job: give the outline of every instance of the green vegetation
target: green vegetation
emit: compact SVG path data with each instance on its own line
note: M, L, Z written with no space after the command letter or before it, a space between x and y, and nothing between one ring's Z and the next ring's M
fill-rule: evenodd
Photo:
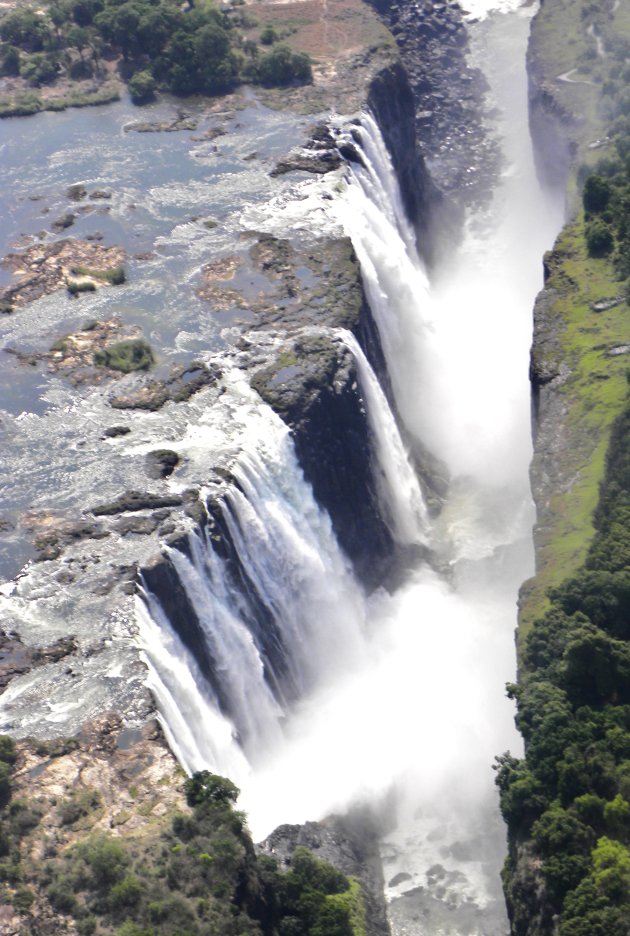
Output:
M94 362L96 366L105 367L125 373L129 373L133 371L149 369L154 362L154 357L150 345L143 339L128 339L114 344L104 349L96 351L94 355Z
M86 292L94 292L96 289L96 285L92 280L84 279L76 280L70 279L66 279L66 287L69 293L73 296Z
M306 54L293 52L286 46L273 47L277 37L273 27L265 27L260 38L263 45L272 46L270 52L259 57L257 44L252 38L244 39L243 29L252 27L251 17L238 8L223 13L210 2L191 3L186 7L173 0L54 0L44 12L31 6L22 6L5 14L0 20L0 61L3 74L20 75L33 89L54 84L61 77L72 80L104 78L103 59L118 55L122 57L121 73L128 78L130 95L135 103L142 103L151 99L158 87L180 95L221 93L229 90L245 80L269 85L307 82L311 80L310 62ZM22 96L4 105L1 115L33 113L52 104L36 96Z
M81 266L75 266L70 269L73 276L77 276L88 277L106 282L112 285L122 285L126 280L126 274L123 266L119 266L104 270L96 270Z
M137 71L129 81L128 88L132 101L137 104L145 103L155 98L156 83L154 78L150 71Z
M533 850L532 866L540 865L537 901L543 905L548 920L559 914L559 936L627 936L630 907L630 400L627 396L625 408L613 427L599 503L593 517L595 532L582 569L550 592L550 609L534 623L524 643L522 679L508 691L517 700L517 724L525 740L527 755L522 761L507 754L497 760L497 782L501 792L501 808L509 828L510 852L505 877L515 936L530 932L528 901L534 901L532 893L524 893L514 876L519 846L528 840Z
M23 875L20 852L22 839L36 828L41 818L41 811L36 804L32 804L20 799L13 799L13 780L12 775L17 756L14 742L9 736L0 735L0 903L12 902L16 908L22 912L21 908L28 909L32 902L32 894L28 889L20 886ZM9 893L8 887L17 887L12 896L7 900Z
M190 810L155 819L140 833L119 837L87 828L62 848L49 846L44 858L35 858L25 846L28 834L42 835L36 828L42 813L22 801L11 801L0 814L0 900L11 903L17 912L28 918L35 902L64 932L68 917L79 934L110 936L294 936L365 936L365 915L360 885L301 847L295 851L288 871L280 871L273 857L257 858L244 825L244 816L233 808L239 790L228 780L205 771L185 781L185 791ZM58 808L65 829L71 821L75 834L86 803L91 809L101 798L91 789L77 789ZM14 752L9 741L5 752L11 761ZM3 761L9 772L12 765Z
M102 812L102 800L100 794L95 789L89 788L83 788L73 792L65 801L60 804L58 811L60 821L62 825L76 825L82 820L92 815L97 811Z

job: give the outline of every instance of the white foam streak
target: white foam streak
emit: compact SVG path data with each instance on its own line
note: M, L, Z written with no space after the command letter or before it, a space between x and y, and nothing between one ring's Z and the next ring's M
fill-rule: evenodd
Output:
M355 359L362 393L365 399L368 422L374 436L379 474L378 478L383 500L392 518L394 535L401 544L426 544L430 526L426 504L417 475L412 465L387 399L366 356L352 333L342 330L341 337Z
M178 638L158 604L148 592L144 596L147 605L138 598L136 603L137 641L148 672L147 685L157 702L160 721L171 749L188 774L220 763L225 771L238 782L245 779L249 771L249 766L241 749L233 736L232 725L221 714L217 705L200 673L197 663Z

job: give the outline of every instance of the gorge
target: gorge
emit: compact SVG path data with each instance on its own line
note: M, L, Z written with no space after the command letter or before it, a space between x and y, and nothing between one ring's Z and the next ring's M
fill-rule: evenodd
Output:
M0 729L19 741L18 790L40 790L44 848L26 843L33 897L27 924L33 932L82 932L31 871L38 862L79 849L82 829L139 840L185 805L161 735L187 774L208 769L237 783L253 837L269 853L289 858L295 845L306 844L362 881L368 913L352 932L499 936L508 930L499 876L506 849L491 766L496 754L522 751L504 684L517 676L514 640L518 591L534 572L529 367L533 303L544 282L542 259L564 222L566 165L538 177L529 132L526 51L534 7L480 2L462 11L454 4L418 5L415 40L398 7L380 10L401 43L403 65L381 23L369 12L370 54L343 47L334 76L317 75L312 99L265 100L249 88L213 105L164 99L148 107L139 133L126 100L103 109L39 115L0 124L7 177L5 253L21 232L21 248L36 246L43 213L66 211L71 187L82 186L73 223L77 238L112 241L125 250L126 282L72 298L58 290L3 315L2 402L5 519L0 608L8 686L0 697ZM149 373L109 374L70 356L99 339L103 322L120 340L148 339L156 361ZM448 66L435 70L433 87L404 67L405 47L429 35L468 86L464 123L440 140L438 121L454 119ZM102 803L74 822L59 820L57 799L90 789ZM266 933L276 931L243 883L243 864L232 902ZM131 902L128 916L97 910L99 932L136 933ZM52 234L42 238L41 265L48 262ZM18 907L6 932L19 932ZM422 128L433 119L423 156Z

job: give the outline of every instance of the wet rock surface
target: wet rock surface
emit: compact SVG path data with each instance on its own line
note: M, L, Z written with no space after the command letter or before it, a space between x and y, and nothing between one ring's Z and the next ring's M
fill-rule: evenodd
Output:
M73 637L62 638L50 646L43 648L33 648L25 645L17 635L0 631L0 689L4 689L15 676L24 675L37 666L41 666L51 662L58 662L76 651L77 646Z
M309 138L302 150L290 154L284 159L278 162L270 174L275 177L294 171L301 171L321 175L339 168L342 164L342 158L336 146L335 140L327 124L319 124L310 131Z
M124 394L118 394L111 397L110 404L113 408L121 410L131 410L135 409L153 411L158 410L168 402L185 402L201 389L215 382L218 376L218 369L210 368L203 364L193 364L188 366L176 365L168 376L161 380L149 379L140 386Z
M2 262L2 266L12 271L18 281L0 289L0 305L7 311L11 311L64 287L73 267L83 267L103 272L120 267L125 260L125 251L119 247L106 247L86 241L66 239L48 245L36 244L19 253L10 253ZM105 280L100 285L109 286Z

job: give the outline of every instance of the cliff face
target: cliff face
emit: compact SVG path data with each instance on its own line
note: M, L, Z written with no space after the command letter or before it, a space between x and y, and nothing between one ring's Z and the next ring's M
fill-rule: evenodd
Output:
M605 576L623 552L606 546L588 553L595 536L605 540L611 529L594 513L607 489L619 493L621 481L607 477L611 432L627 398L626 370L627 310L611 255L593 256L586 245L587 222L575 192L579 162L595 167L597 149L605 159L617 156L609 144L598 89L614 48L601 38L612 29L616 8L605 3L580 10L577 4L558 5L545 1L533 22L528 59L531 127L541 181L547 186L567 186L570 218L544 260L545 285L535 304L531 368L534 452L530 475L537 512L535 528L536 576L521 588L519 630L520 671L518 685L510 688L518 707L517 724L525 739L526 755L520 760L501 759L497 776L510 840L503 880L513 936L548 936L558 933L626 930L627 906L599 889L596 879L597 851L608 835L620 853L625 854L626 834L580 810L580 803L599 798L604 811L621 796L616 767L620 759L607 739L600 726L617 718L622 708L619 693L602 689L588 696L589 726L582 732L585 699L606 657L580 643L591 633L606 646L614 627L606 614L598 616L593 609L603 598ZM605 784L578 765L591 763L595 750L611 765ZM572 655L578 647L586 649L579 675L572 672ZM581 840L565 834L571 825ZM587 580L588 601L579 591Z

